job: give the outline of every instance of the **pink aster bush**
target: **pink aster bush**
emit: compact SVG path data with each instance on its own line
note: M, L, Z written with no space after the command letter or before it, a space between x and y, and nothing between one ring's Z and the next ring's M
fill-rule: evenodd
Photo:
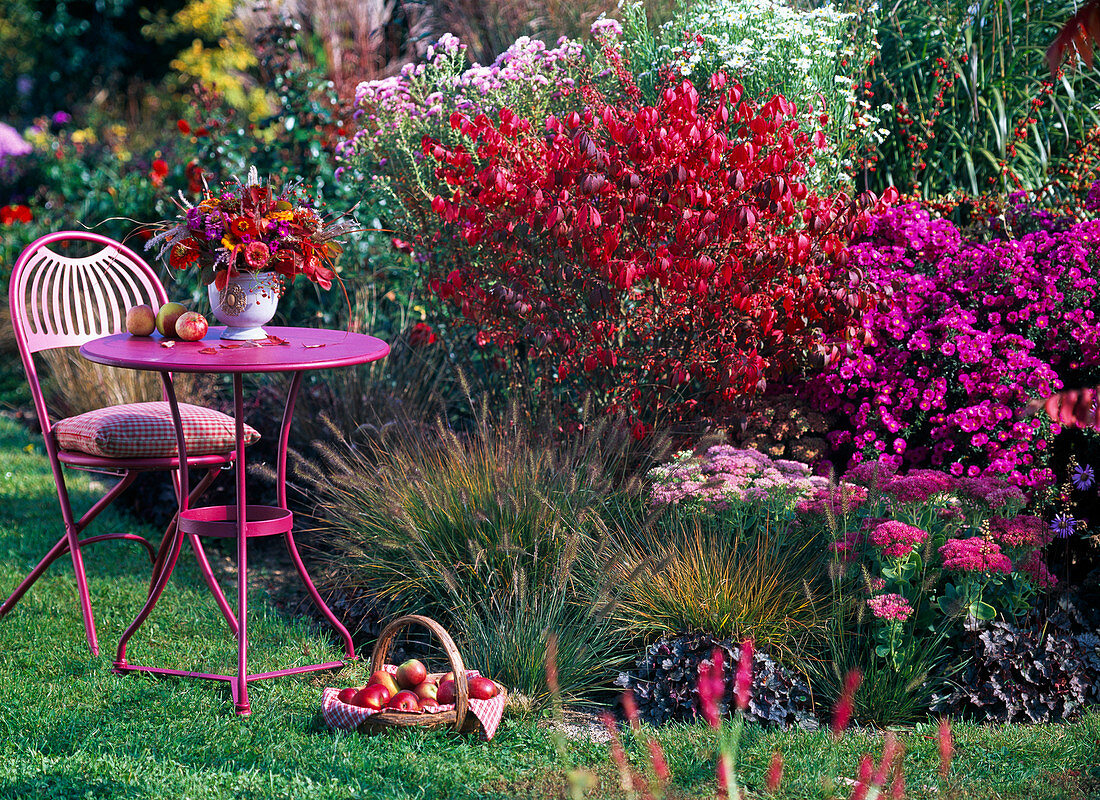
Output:
M1018 234L1013 230L965 235L949 220L936 219L917 204L893 208L875 219L863 240L852 247L849 266L892 293L892 299L863 316L864 333L838 345L828 368L808 389L817 408L849 417L851 426L830 435L833 446L853 450L852 463L887 457L900 467L941 468L955 478L999 477L1023 487L1045 487L1054 480L1047 461L1056 427L1043 417L1021 417L1017 412L1032 400L1045 398L1061 388L1064 381L1100 378L1100 283L1100 220L1058 225L1053 220ZM919 495L918 480L901 490Z

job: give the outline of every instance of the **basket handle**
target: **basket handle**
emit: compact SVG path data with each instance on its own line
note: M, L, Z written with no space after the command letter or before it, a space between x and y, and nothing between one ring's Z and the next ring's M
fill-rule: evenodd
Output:
M462 730L468 710L469 689L465 667L458 649L449 633L436 621L423 615L403 615L388 623L380 634L371 657L371 670L381 669L396 633L403 628L416 624L426 627L439 639L448 657L451 668L455 676L455 730Z

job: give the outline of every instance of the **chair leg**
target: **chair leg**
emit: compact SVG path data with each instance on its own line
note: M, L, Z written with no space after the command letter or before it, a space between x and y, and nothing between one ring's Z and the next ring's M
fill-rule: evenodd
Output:
M66 527L66 535L77 583L78 592L87 640L93 656L99 656L99 650L93 614L91 606L87 580L84 569L79 537L72 516L71 511L66 503L63 513Z
M238 623L213 573L199 537L189 533L188 537L196 556L200 571L218 606L226 620L233 635L236 636L238 631ZM156 584L158 573L162 566L167 548L175 532L178 514L173 517L162 539L160 548L154 562L154 568L150 583L150 593ZM220 468L212 468L189 494L188 501L189 508L207 491L220 472ZM173 480L178 498L179 489L178 474L173 472Z
M69 546L68 536L62 536L46 555L17 587L0 608L0 617L6 615L19 601L26 592L55 560L65 554Z
M157 575L162 565L169 544L174 534L178 518L178 511L172 518L163 536L154 561L154 567L150 581L150 592L156 583ZM188 496L188 508L206 491L216 478L220 468L211 468L208 472ZM178 472L173 471L172 479L178 502L180 488Z

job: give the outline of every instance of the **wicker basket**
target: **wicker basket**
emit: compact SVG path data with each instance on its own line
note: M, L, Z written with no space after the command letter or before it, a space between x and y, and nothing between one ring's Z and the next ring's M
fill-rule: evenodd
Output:
M373 651L370 664L372 669L381 669L396 634L401 630L412 625L420 625L430 630L438 639L446 653L455 676L455 701L453 709L436 712L408 712L392 710L384 710L369 716L359 724L358 731L366 733L374 733L394 728L420 727L425 728L452 729L459 732L482 732L481 722L470 712L468 679L462 658L452 638L440 624L430 618L419 615L406 615L393 620L383 629ZM445 673L432 673L428 679L437 679ZM506 698L505 690L501 686L500 693Z

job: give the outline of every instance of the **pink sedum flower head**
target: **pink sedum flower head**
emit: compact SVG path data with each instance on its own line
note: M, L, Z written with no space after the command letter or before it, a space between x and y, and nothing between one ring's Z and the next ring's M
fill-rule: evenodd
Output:
M1004 547L1041 547L1049 543L1052 538L1052 533L1047 525L1038 517L1027 515L1022 515L1008 519L1000 518L993 518L990 522L990 532L993 539L1000 545Z
M885 555L900 558L906 556L912 552L914 548L923 545L928 539L928 533L920 528L896 521L891 520L878 525L870 532L869 539L871 543L881 548Z
M996 543L977 537L966 539L949 539L940 549L945 569L953 571L986 573L984 572L1008 573L1012 572L1012 564L1009 558L1002 553Z
M877 618L890 621L894 620L903 621L909 618L913 614L913 609L908 600L901 595L896 593L876 595L866 601L873 615Z

